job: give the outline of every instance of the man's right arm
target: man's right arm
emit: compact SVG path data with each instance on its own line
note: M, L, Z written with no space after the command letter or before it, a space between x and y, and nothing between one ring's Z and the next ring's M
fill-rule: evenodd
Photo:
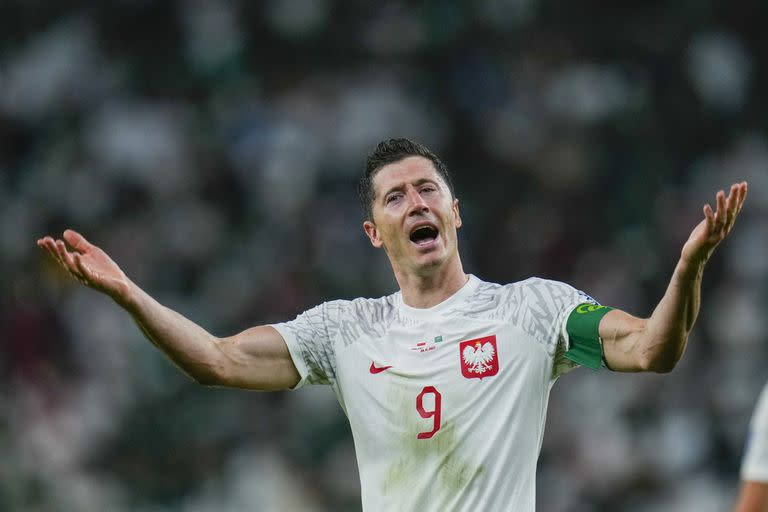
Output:
M768 483L751 481L743 481L735 508L733 512L768 512Z
M291 388L299 382L300 378L283 337L271 326L253 327L233 336L218 338L182 315L162 305L129 279L106 253L72 230L66 230L63 236L70 248L63 241L45 237L36 243L78 281L108 295L131 314L137 324L150 341L165 353L184 371L201 384L237 387L258 390L274 390Z

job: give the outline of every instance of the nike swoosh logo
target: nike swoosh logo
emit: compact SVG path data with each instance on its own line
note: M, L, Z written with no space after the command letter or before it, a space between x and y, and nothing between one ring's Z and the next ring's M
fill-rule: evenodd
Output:
M370 366L369 370L371 374L378 374L388 369L392 368L392 366L391 365L387 366L377 367L373 361Z

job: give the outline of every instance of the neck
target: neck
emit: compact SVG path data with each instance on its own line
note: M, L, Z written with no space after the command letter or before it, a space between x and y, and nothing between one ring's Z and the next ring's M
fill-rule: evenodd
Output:
M453 295L468 282L469 276L464 271L458 255L453 261L448 262L440 267L429 271L413 272L408 272L401 269L395 269L395 276L400 287L404 303L409 306L416 308L427 308L437 305Z

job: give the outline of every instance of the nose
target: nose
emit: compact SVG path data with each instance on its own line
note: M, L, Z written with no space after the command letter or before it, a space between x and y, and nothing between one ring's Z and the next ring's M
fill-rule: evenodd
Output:
M407 196L409 200L410 204L408 212L410 216L426 213L429 211L429 207L419 192L414 188L409 188L407 192Z

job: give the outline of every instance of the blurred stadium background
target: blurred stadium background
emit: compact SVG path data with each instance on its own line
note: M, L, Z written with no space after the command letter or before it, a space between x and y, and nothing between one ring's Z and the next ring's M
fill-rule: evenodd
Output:
M132 278L151 293L217 334L227 335L256 324L284 320L326 299L386 295L397 289L384 256L368 246L353 188L367 152L382 137L407 136L431 145L454 172L463 215L462 251L466 269L484 279L508 282L534 275L570 282L603 302L646 316L663 292L684 240L717 190L743 178L751 182L748 203L733 234L707 267L700 320L681 365L670 375L619 375L578 369L554 386L539 470L538 511L726 511L736 492L739 460L753 403L767 377L768 184L766 3L760 0L645 2L498 0L424 2L312 0L247 2L226 0L59 2L4 0L0 6L0 319L0 509L18 511L359 511L359 483L348 426L328 388L268 394L196 386L144 340L127 315L106 298L76 284L44 258L33 242L40 236L73 227L107 250Z

